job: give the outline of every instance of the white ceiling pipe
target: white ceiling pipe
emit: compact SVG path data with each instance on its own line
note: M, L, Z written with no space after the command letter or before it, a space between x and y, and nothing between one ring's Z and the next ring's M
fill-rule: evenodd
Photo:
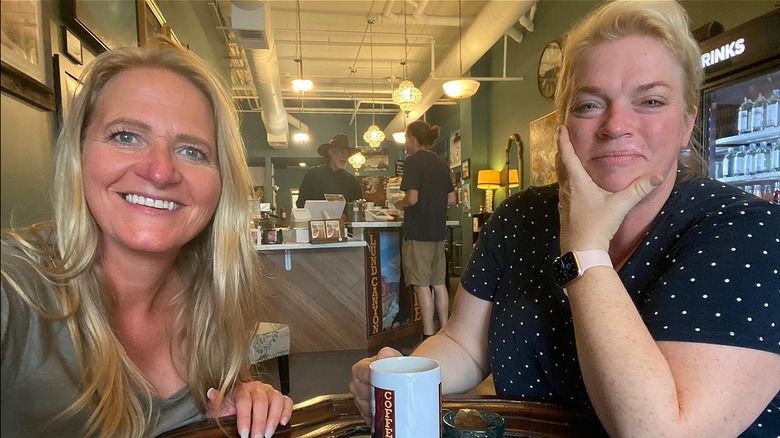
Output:
M431 75L419 88L423 95L422 99L409 113L406 117L410 122L422 116L443 94L442 85L447 79L435 79L450 77L457 71L457 77L469 70L518 20L536 4L537 0L504 1L500 0L492 0L486 4L470 26L462 32L462 61L463 71L458 72L460 63L458 42L453 43L451 50L444 56ZM404 113L400 111L382 131L388 132L403 131Z
M262 120L269 137L276 142L285 141L288 136L288 115L283 105L281 85L276 52L276 48L271 25L271 17L270 2L259 0L254 2L233 0L233 4L243 9L248 10L265 7L265 31L269 49L246 49L247 60L262 108Z

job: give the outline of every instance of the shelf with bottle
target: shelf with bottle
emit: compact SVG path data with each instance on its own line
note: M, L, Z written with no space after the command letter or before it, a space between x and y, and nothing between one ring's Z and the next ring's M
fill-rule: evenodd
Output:
M742 134L716 139L715 144L719 146L724 145L736 145L753 142L768 141L777 141L780 137L780 126L778 127L769 127L759 131Z
M772 172L767 172L748 175L742 175L727 177L723 177L715 178L719 181L728 183L734 185L739 185L740 183L763 182L767 182L780 181L780 171L770 171Z

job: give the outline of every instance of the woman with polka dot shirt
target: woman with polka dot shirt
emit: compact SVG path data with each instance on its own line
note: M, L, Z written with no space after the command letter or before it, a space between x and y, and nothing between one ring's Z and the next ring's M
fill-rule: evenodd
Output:
M780 437L780 207L713 180L696 175L681 164L678 156L689 144L696 116L702 74L698 46L689 33L686 11L675 2L637 2L617 0L601 6L567 35L556 101L562 124L559 129L558 184L528 189L505 200L483 229L457 293L452 316L440 332L419 346L412 355L436 358L441 363L443 393L466 392L491 372L498 396L549 402L594 412L610 436L729 437ZM387 347L354 365L350 388L364 417L369 420L368 364L375 359L401 354Z

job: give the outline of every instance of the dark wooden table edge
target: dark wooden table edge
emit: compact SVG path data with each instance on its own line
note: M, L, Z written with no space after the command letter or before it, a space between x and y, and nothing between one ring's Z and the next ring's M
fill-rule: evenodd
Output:
M507 425L505 437L534 437L547 438L602 437L607 436L596 417L579 411L540 402L504 399L494 396L450 395L443 397L442 410L455 410L465 407L496 412L504 417ZM316 437L329 438L343 438L368 435L371 431L359 414L350 394L335 394L321 396L296 404L289 424L278 428L274 436L280 438ZM157 438L194 438L239 437L236 429L235 416L221 418L221 429L215 420L202 421L190 424L162 434Z

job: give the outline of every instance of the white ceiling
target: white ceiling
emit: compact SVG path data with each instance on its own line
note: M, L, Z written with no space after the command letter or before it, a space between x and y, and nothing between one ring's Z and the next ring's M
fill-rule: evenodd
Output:
M294 117L302 111L313 113L398 113L398 107L391 102L391 91L405 75L419 87L431 74L433 65L452 49L458 50L461 20L463 33L486 4L488 0L432 0L342 0L338 1L316 0L267 0L241 0L251 8L260 3L270 16L270 30L274 37L283 106ZM234 92L241 108L246 111L260 111L260 105L250 71L242 58L245 51L235 50L233 78ZM301 58L304 76L314 82L314 90L303 95L292 91L291 80L299 77L297 58ZM231 3L227 0L217 0L223 21L228 27L231 22ZM242 43L235 32L223 29L226 39L235 41L242 50ZM445 96L435 104L450 104L454 103ZM458 71L451 71L450 76L457 77ZM492 0L507 3L511 0ZM406 60L406 72L402 67Z

